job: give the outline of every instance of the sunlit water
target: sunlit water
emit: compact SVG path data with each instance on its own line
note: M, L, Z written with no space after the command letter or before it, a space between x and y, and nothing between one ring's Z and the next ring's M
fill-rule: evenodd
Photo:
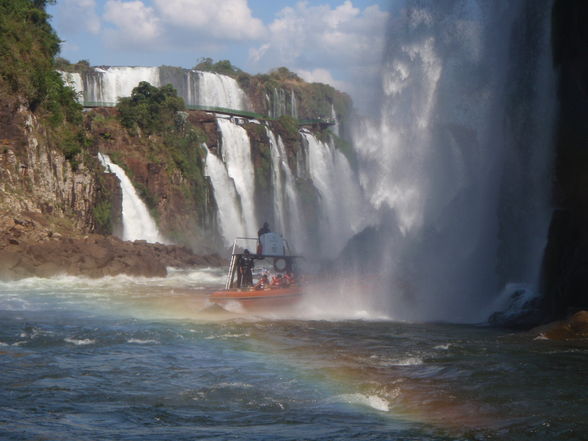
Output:
M517 334L475 326L398 323L362 310L338 314L327 312L322 316L312 298L284 317L217 311L206 302L207 293L222 284L223 272L212 268L193 272L174 271L168 279L143 279L123 277L88 280L66 277L48 280L30 279L14 283L0 283L0 440L192 440L196 439L329 440L584 440L588 431L588 344L554 342L535 338L535 334Z

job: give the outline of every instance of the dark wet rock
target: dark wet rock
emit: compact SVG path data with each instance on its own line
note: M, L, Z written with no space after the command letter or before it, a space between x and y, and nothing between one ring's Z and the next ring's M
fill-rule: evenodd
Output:
M588 339L588 311L584 310L575 313L572 316L565 320L551 323L547 325L534 329L533 332L538 337L546 338L552 340L565 340Z
M509 299L502 311L495 312L489 317L488 321L491 326L515 329L529 329L543 322L544 318L542 299L538 296L530 295L529 291L525 289L517 289L511 294Z
M9 241L0 244L0 279L11 280L34 276L41 277L48 277L60 274L67 274L94 278L122 274L134 276L157 277L165 277L167 267L185 268L195 266L216 266L225 264L225 260L216 255L203 256L195 255L189 248L173 245L151 244L144 241L126 242L110 236L90 235L80 238L57 238L53 237L42 241L13 244Z

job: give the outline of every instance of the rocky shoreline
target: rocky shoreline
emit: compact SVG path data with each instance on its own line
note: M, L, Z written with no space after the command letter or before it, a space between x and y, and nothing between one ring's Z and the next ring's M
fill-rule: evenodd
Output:
M76 235L71 236L49 230L29 219L5 219L0 219L0 280L10 281L30 277L50 277L63 274L95 278L124 274L132 276L157 277L165 277L167 273L166 267L186 268L198 266L221 266L227 263L225 259L216 254L198 255L185 247L176 245L152 244L144 241L126 242L112 236L92 234L82 236Z

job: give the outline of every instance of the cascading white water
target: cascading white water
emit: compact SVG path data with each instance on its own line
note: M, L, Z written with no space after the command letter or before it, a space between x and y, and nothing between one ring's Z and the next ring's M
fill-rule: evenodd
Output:
M139 197L131 182L122 168L112 162L108 156L98 152L98 157L102 165L108 170L116 175L120 182L122 193L122 216L123 228L122 239L130 241L139 240L143 240L153 243L165 243L159 232L157 227L146 206Z
M218 211L218 219L220 232L226 247L230 246L236 237L244 237L246 233L245 225L240 205L238 196L233 179L229 177L226 167L222 160L212 153L206 148L207 153L205 165L205 174L210 177L211 182Z
M320 141L312 133L302 132L301 133L306 142L309 175L320 196L320 221L321 253L323 257L331 258L336 257L346 244L349 239L363 229L368 221L359 185L346 157L338 150L327 143Z
M160 86L159 67L109 67L107 68L96 68L92 74L85 77L84 86L84 100L87 102L94 102L115 104L120 97L129 97L134 89L140 82L145 81L156 87Z
M308 236L303 224L300 209L300 202L296 187L295 179L287 161L286 151L282 140L280 136L276 136L271 130L265 129L270 143L270 151L272 163L272 184L274 196L274 217L277 229L288 239L291 246L296 250L302 250L307 249L308 243Z
M82 78L80 74L75 72L73 73L68 72L58 71L61 76L64 83L68 86L72 88L78 94L77 101L82 102L83 100L83 85Z
M291 116L296 119L298 119L298 109L296 96L293 89L291 91Z
M199 95L198 104L204 106L221 107L238 110L246 110L247 106L247 99L244 93L233 78L215 73L209 72L197 72L199 76Z
M331 130L334 134L338 136L340 135L339 126L339 121L338 121L336 112L333 104L331 104L331 117L334 122L334 124L331 128Z
M389 275L385 305L399 319L470 321L483 320L487 315L486 307L508 282L535 283L549 216L548 196L552 110L554 106L554 78L550 64L550 0L511 2L488 2L482 1L444 2L421 0L406 2L402 12L390 25L389 42L383 73L381 119L376 123L366 123L356 135L362 185L373 207L387 214L386 252L381 256L382 271Z
M142 81L148 82L152 85L158 87L169 83L177 90L178 96L182 97L187 105L218 107L240 110L248 110L248 99L236 80L228 76L210 72L204 72L166 66L158 67L95 67L83 73L70 73L60 72L65 82L82 95L82 101L89 103L98 103L102 105L114 105L121 98L130 96L133 89Z
M248 237L256 237L258 225L255 208L255 177L251 154L251 149L250 140L247 133L243 128L227 119L221 118L217 118L217 123L220 129L222 137L222 144L221 148L223 161L226 166L227 174L233 181L241 203L243 222L245 233Z

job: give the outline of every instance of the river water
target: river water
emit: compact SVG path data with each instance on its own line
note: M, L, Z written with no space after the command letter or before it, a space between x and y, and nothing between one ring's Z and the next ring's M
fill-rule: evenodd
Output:
M205 439L307 440L585 440L588 429L588 345L548 341L529 334L490 329L483 326L395 322L363 312L322 316L304 304L282 316L218 311L206 304L206 292L222 284L222 270L204 269L191 273L175 271L166 279L142 279L123 276L93 280L75 278L33 279L0 284L0 440L182 440Z

